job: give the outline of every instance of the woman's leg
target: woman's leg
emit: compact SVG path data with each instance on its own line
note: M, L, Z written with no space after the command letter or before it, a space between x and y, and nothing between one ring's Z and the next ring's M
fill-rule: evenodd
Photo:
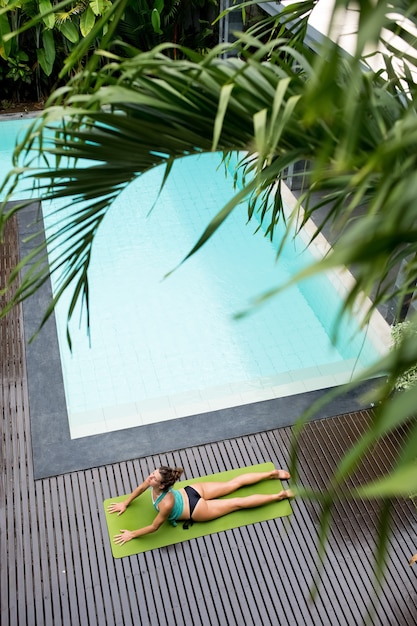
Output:
M238 510L258 507L270 503L293 497L293 493L289 490L283 490L276 494L258 494L245 497L239 497L222 500L206 500L200 499L193 513L193 520L197 522L209 521L223 516Z
M229 481L221 482L204 482L192 484L192 487L206 500L216 499L229 494L244 486L254 484L266 479L275 479L288 480L291 476L286 470L275 469L268 472L261 472L247 473L237 476Z

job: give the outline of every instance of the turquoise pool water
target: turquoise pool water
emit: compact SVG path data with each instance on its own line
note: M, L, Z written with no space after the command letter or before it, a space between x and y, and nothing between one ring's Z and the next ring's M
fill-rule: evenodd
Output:
M90 270L91 320L91 340L89 344L81 313L74 315L70 328L74 347L71 354L66 341L66 314L70 298L64 298L55 310L71 433L73 438L145 424L341 384L377 358L381 349L362 333L356 333L355 321L345 322L337 345L333 346L329 338L340 303L336 290L325 276L288 290L244 319L235 320L234 315L247 307L253 297L286 280L300 264L307 262L303 244L289 243L279 264L275 263L275 248L260 232L254 234L255 224L246 224L246 208L242 205L226 221L215 236L198 253L164 280L165 274L174 268L190 250L210 220L233 193L231 176L226 178L218 154L188 158L178 161L153 211L148 215L160 186L162 171L157 169L140 178L123 192L104 220L96 239ZM10 154L5 148L3 127L10 125L9 134L14 139L20 120L1 124L0 167L3 172ZM53 206L43 206L46 229L54 229Z

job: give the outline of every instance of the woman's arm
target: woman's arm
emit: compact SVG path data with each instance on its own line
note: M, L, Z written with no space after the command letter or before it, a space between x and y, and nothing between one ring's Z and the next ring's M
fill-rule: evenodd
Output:
M148 478L133 491L127 499L120 503L113 503L109 504L108 509L108 513L117 513L118 516L123 513L132 501L146 491L150 484L149 482L149 478Z
M125 530L120 530L120 534L114 536L114 542L121 545L135 538L141 537L141 536L152 533L158 530L160 527L166 520L168 516L160 512L156 517L152 524L142 528L135 530L131 531L124 529Z
M120 534L114 536L114 542L121 545L135 538L141 537L141 536L152 533L158 530L163 523L168 519L174 505L174 496L169 492L159 504L159 511L152 524L137 530L130 531L125 529L120 531Z

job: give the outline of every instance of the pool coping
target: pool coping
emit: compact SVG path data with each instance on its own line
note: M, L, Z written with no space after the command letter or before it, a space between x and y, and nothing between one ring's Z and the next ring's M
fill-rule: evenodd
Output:
M72 439L70 434L55 319L53 314L38 333L39 326L52 294L50 281L47 281L39 290L23 303L23 320L25 343L25 356L28 385L34 479L39 479L181 449L257 433L291 425L315 402L323 399L329 389L322 389L208 412L135 427ZM338 395L316 409L311 419L321 419L367 408L372 405L372 391L376 386L376 380L364 381L356 388L346 385L331 389ZM43 224L40 202L34 201L31 205L18 212L20 258L26 255L43 236ZM36 232L41 234L34 240L28 238Z

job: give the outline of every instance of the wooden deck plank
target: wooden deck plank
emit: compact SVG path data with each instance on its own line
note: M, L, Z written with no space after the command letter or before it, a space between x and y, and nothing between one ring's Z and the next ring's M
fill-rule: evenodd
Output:
M72 615L72 623L76 625L87 623L95 625L95 620L90 618L87 607L86 594L89 584L89 571L85 574L81 575L82 569L82 555L85 551L84 540L84 534L78 532L78 522L79 500L76 499L77 493L77 476L65 475L63 478L63 484L60 490L60 494L61 508L68 511L67 519L63 524L63 531L65 539L66 550L71 551L72 559L70 567L67 561L66 570L71 605L77 606L77 613Z
M335 528L340 532L334 535L334 550L337 550L342 543L348 547L351 545L355 546L355 551L349 555L345 552L343 554L345 563L351 563L352 567L355 571L359 571L363 585L363 590L366 591L366 597L360 601L365 603L361 611L361 615L366 607L370 604L365 601L372 588L372 574L366 566L367 560L374 551L374 541L373 543L374 529L373 523L374 511L370 508L364 510L358 503L348 502L346 503L340 503L335 510ZM336 438L332 451L337 458L341 458L340 449L337 444ZM347 441L342 431L339 439ZM368 542L372 536L372 542ZM356 595L356 601L359 601Z
M397 606L393 597L391 611L396 612L402 612L406 623L412 621L416 608L416 599L410 588L409 570L403 566L407 563L413 547L408 527L403 524L403 518L413 514L406 499L401 498L396 501L392 516L393 520L390 547L387 557L387 576L394 580L398 580L402 589L409 589L412 609ZM404 442L405 430L401 429L397 435L397 441L393 440L392 436L386 437L379 443L372 456L373 471L378 475L389 472L395 461L398 441ZM368 504L368 513L371 513L374 521L378 510L378 504L372 499ZM386 605L386 597L381 597L381 604ZM409 523L414 521L415 517L408 517ZM406 553L408 545L410 552ZM375 523L371 531L375 530ZM399 558L402 553L403 559Z
M138 591L135 584L135 575L130 566L130 560L123 563L114 560L111 551L106 535L107 531L102 522L102 529L101 542L104 547L105 561L105 568L107 575L107 584L112 590L114 594L114 607L113 611L115 623L119 623L124 619L130 619L129 615L137 617L139 613L140 623L147 623L148 616L146 606L140 601L132 605L129 598L134 597L140 598L144 593L140 590ZM102 494L103 500L116 494L125 492L122 486L121 469L119 465L105 468L100 468L100 484L103 489ZM128 467L124 467L122 472L128 475ZM97 506L101 508L103 502L97 502ZM107 493L105 487L108 486Z
M103 615L113 616L114 623L119 623L119 614L123 614L123 604L118 593L112 588L110 588L110 594L102 595L102 588L107 586L107 562L102 550L97 550L97 555L94 561L89 560L89 563L85 566L90 568L92 583L92 595L91 599L92 605L97 604L98 599L102 605ZM87 546L102 545L106 539L101 533L100 515L102 511L102 502L96 502L92 474L87 478L83 472L78 472L80 486L81 500L81 506L83 513L83 518L84 526L83 531L86 535ZM131 615L129 610L128 618L130 619ZM130 581L130 576L125 579Z
M334 550L342 561L339 565L347 568L348 575L346 579L354 603L354 607L362 613L366 608L370 590L367 586L368 578L366 569L362 569L362 560L361 556L366 547L361 541L362 535L358 531L358 526L351 521L356 519L356 507L350 500L339 503L333 516L337 515L337 522L334 526L334 531L332 537L334 544ZM341 459L341 450L338 445L338 441L346 441L346 434L339 428L339 437L328 438L329 433L326 432L325 424L320 437L312 437L312 446L319 450L323 459L322 465L326 472L326 483L329 482L337 461L335 457ZM354 570L361 568L362 574L361 578L362 582L361 587L355 584ZM342 552L338 549L341 542L346 550Z
M316 526L319 515L319 506L315 503L301 501L294 504L298 523L298 533L290 538L299 572L304 572L305 578L299 584L299 588L303 589L303 598L307 598L312 588L313 580L319 586L321 603L316 601L315 606L318 612L316 619L329 624L335 623L342 618L346 622L347 599L341 596L339 585L335 585L333 576L329 576L327 569L317 570L316 558L318 542L316 532ZM301 446L302 454L299 453L299 461L303 464L300 468L299 480L302 485L312 488L317 487L316 483L311 480L312 474L310 465L312 460L308 457L304 465L305 446ZM291 442L291 433L288 428L283 434L283 438L286 442L287 448L289 454ZM314 456L312 461L315 462Z
M60 494L62 478L58 476L49 480L49 487L50 491L45 512L45 517L51 519L49 538L49 551L54 560L54 574L56 577L55 583L60 590L59 597L59 602L60 620L63 626L67 626L71 623L70 608L68 572L74 572L73 559L73 548L68 540L69 539L68 526L68 516L62 516L56 513L61 510ZM74 602L71 607L73 612L77 608ZM68 508L64 501L64 510ZM78 620L74 622L77 624Z
M335 522L335 528L340 530L347 519L348 527L351 530L356 528L358 534L363 540L358 542L354 556L355 560L355 570L364 584L368 581L368 594L371 593L373 577L373 573L362 561L364 555L370 560L375 549L374 538L376 530L375 521L378 508L373 500L365 504L360 502L349 502L351 510L345 515L341 515L340 509L344 505L340 504L336 507L337 515ZM398 617L401 612L396 605L395 596L390 597L391 603L386 602L386 596L382 594L374 608L381 616L381 608L385 618L390 615ZM387 577L393 580L404 579L403 568L394 566L388 554ZM358 478L362 478L362 482L366 479L378 477L378 465L372 456L372 463L362 470L365 474L361 477L358 473ZM338 442L347 440L344 438L332 437L332 454L334 465L339 457L342 447ZM346 541L346 529L343 537L337 537L332 547L330 558L333 560L342 538L344 545L350 545ZM403 615L406 624L413 619L405 609L406 615ZM329 428L329 424L323 424L324 428ZM323 455L328 456L325 449ZM368 607L372 608L368 602Z
M5 540L6 545L2 551L2 563L6 565L2 583L9 592L6 596L6 601L5 606L9 608L10 618L18 623L18 596L17 573L15 565L16 561L16 542L15 538L16 530L15 526L13 477L14 471L13 465L7 464L7 458L13 458L13 447L11 439L11 425L9 420L6 420L5 429L5 450L6 468L5 475L6 481L4 494L6 499L7 505L1 507L2 515L5 519L5 531L2 536Z

